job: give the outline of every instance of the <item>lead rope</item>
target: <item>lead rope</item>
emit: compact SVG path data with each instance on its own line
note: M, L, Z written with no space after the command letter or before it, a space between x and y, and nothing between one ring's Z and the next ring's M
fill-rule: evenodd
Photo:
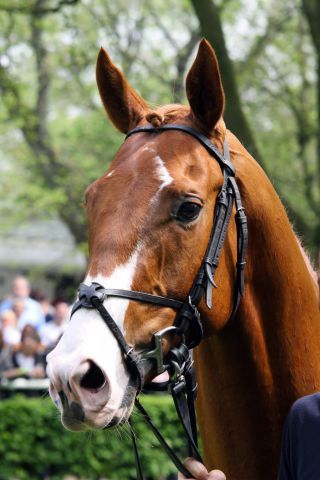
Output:
M136 470L137 476L137 480L143 480L142 466L141 463L138 451L136 435L133 429L132 424L131 418L129 418L128 422L130 427L130 431L133 449L134 453Z
M196 417L194 403L196 396L197 387L193 363L190 352L183 343L180 346L171 350L172 364L176 366L179 372L175 380L172 376L170 389L176 410L188 440L188 454L203 464L203 461L197 445L197 432ZM164 437L152 421L145 408L141 404L138 398L135 398L135 405L152 431L166 453L178 470L187 478L192 478L191 474L168 444ZM143 480L142 468L137 446L136 436L133 429L131 421L130 423L131 429L131 435L135 459L137 475L137 480ZM184 365L183 371L179 371L179 363L182 361Z
M203 462L202 458L198 449L197 440L197 435L196 418L193 393L188 390L186 382L188 381L186 377L171 387L171 393L173 398L177 413L183 427L188 440L188 453L190 457L193 457L200 462Z
M177 412L182 424L188 439L189 450L189 454L202 461L201 456L198 450L196 436L193 438L193 432L196 432L196 425L192 423L195 419L194 405L193 404L191 416L188 407L189 402L185 402L187 397L196 391L196 384L189 377L193 368L189 350L183 343L178 348L172 349L173 363L178 370L181 363L185 366L182 372L180 372L175 382L172 382L172 394ZM138 381L138 393L141 389L142 383L142 373L139 367L139 362L137 357L129 347L126 342L121 332L102 302L102 298L94 296L91 299L92 306L98 310L102 318L115 337L125 357L128 367L133 373ZM187 478L191 478L191 475L154 424L146 411L137 398L135 398L135 405L167 454L179 471ZM142 467L138 451L136 436L130 421L131 436L135 460L137 476L137 480L143 480ZM185 373L189 383L192 388L192 392L186 391L186 381L182 373Z
M161 446L171 460L178 470L180 472L187 478L192 478L192 476L188 469L187 469L175 453L173 449L169 446L167 442L161 433L152 421L149 415L138 399L136 397L135 404L136 407L142 415L145 421L152 431L155 436L159 442ZM135 453L139 458L138 450L136 450ZM139 480L141 479L138 477Z

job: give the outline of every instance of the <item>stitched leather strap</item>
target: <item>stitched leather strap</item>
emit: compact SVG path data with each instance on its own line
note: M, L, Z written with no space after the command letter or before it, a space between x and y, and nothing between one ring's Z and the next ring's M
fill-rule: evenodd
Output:
M214 225L204 261L203 261L206 274L206 303L208 308L212 309L212 289L217 287L214 281L215 274L218 267L230 220L233 203L233 197L232 192L228 187L226 190L222 189L218 196L215 216ZM229 185L229 177L227 177L226 184Z
M229 175L235 175L236 171L234 166L229 159L225 158L214 144L205 135L198 131L190 127L185 125L173 124L166 124L160 126L156 128L148 125L137 127L133 129L127 133L126 138L127 138L134 134L139 133L159 133L164 131L173 130L179 131L190 135L197 139L209 152L210 154L214 156L220 165L222 169L226 168L229 172Z
M234 318L240 302L241 297L244 293L244 271L246 263L246 255L248 244L248 232L247 219L244 208L243 209L240 193L237 184L234 179L230 178L230 183L234 193L235 197L236 209L236 213L235 217L237 230L237 265L236 263L237 273L235 285L235 292L233 308L229 321L232 321Z

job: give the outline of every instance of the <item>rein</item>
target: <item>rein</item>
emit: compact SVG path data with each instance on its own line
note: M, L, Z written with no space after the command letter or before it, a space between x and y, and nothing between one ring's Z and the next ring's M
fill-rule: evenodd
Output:
M213 226L205 255L186 299L181 301L144 292L115 289L106 289L95 281L91 285L81 284L79 288L79 297L72 310L71 317L79 308L96 309L116 339L121 350L127 367L136 380L138 396L144 385L144 377L150 363L156 367L157 375L169 371L169 389L188 442L189 455L202 462L197 443L197 429L194 403L196 398L197 387L191 349L198 345L204 336L198 306L204 293L207 307L212 309L212 292L216 285L214 279L227 233L234 203L236 208L235 218L237 231L237 257L233 307L229 321L233 319L244 291L244 276L245 258L248 239L247 220L241 200L240 192L235 179L236 171L231 161L227 141L225 140L223 153L204 135L191 127L175 124L167 124L156 128L148 125L135 128L128 133L126 138L139 133L159 134L169 130L176 130L192 136L200 142L220 165L223 175L223 184L218 195L215 207ZM103 302L109 297L118 297L174 309L177 313L173 325L153 334L154 348L137 354L132 346L128 345L121 331L105 307ZM137 398L134 403L163 448L181 473L188 478L192 476L163 437ZM179 345L173 348L164 356L161 339L169 335L179 336ZM138 480L143 480L142 469L138 453L136 438L133 429L131 428ZM184 338L188 332L188 341Z

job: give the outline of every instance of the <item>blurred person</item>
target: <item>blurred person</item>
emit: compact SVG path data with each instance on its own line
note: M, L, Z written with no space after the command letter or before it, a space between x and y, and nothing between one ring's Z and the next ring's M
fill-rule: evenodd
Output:
M30 294L31 298L39 302L40 305L45 318L45 322L49 322L53 320L54 312L54 307L51 303L48 296L47 296L40 290L32 290Z
M5 346L13 347L13 348L19 345L21 338L21 333L17 326L18 319L17 316L13 310L5 310L0 316L0 320L1 330L3 338L3 342Z
M68 303L63 300L57 300L55 303L55 308L53 316L53 320L49 322L42 325L39 330L40 339L42 344L46 347L50 347L56 344L59 339L64 332L69 316L69 307Z
M40 338L33 326L27 325L22 333L20 346L17 351L13 352L11 356L0 366L1 370L1 378L12 379L20 377L29 378L45 378L45 367L44 358L41 353L41 345Z
M24 337L29 335L32 336L35 334L37 334L37 332L34 326L30 324L26 324L28 325L25 325L22 331L21 336L21 341L23 341Z
M4 342L3 333L1 329L0 330L0 372L8 367L8 365L11 365L12 353L12 348L5 344ZM0 377L1 377L1 373L0 373Z
M30 297L30 286L29 282L27 278L23 276L18 276L14 278L12 285L12 295L0 304L0 313L6 310L12 310L13 306L16 301L23 301L23 309L20 315L18 322L18 328L22 329L27 324L33 325L37 327L44 323L44 315L42 311L39 303Z
M17 318L17 327L20 331L20 334L25 325L24 320L23 314L25 310L25 300L21 298L17 298L19 299L14 299L12 303L12 310L15 314ZM28 324L30 323L29 321Z

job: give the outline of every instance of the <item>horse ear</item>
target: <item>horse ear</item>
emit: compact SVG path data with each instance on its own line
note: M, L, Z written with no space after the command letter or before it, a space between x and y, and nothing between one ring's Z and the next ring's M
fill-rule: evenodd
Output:
M213 129L223 113L224 107L224 93L221 80L217 58L213 49L207 40L203 39L200 43L197 56L187 76L186 83L186 92L189 103L194 116L206 130L211 131Z
M117 129L125 133L135 126L143 115L148 109L146 103L130 85L122 73L113 63L105 50L101 48L97 58L96 75L97 83L102 101L110 119Z

